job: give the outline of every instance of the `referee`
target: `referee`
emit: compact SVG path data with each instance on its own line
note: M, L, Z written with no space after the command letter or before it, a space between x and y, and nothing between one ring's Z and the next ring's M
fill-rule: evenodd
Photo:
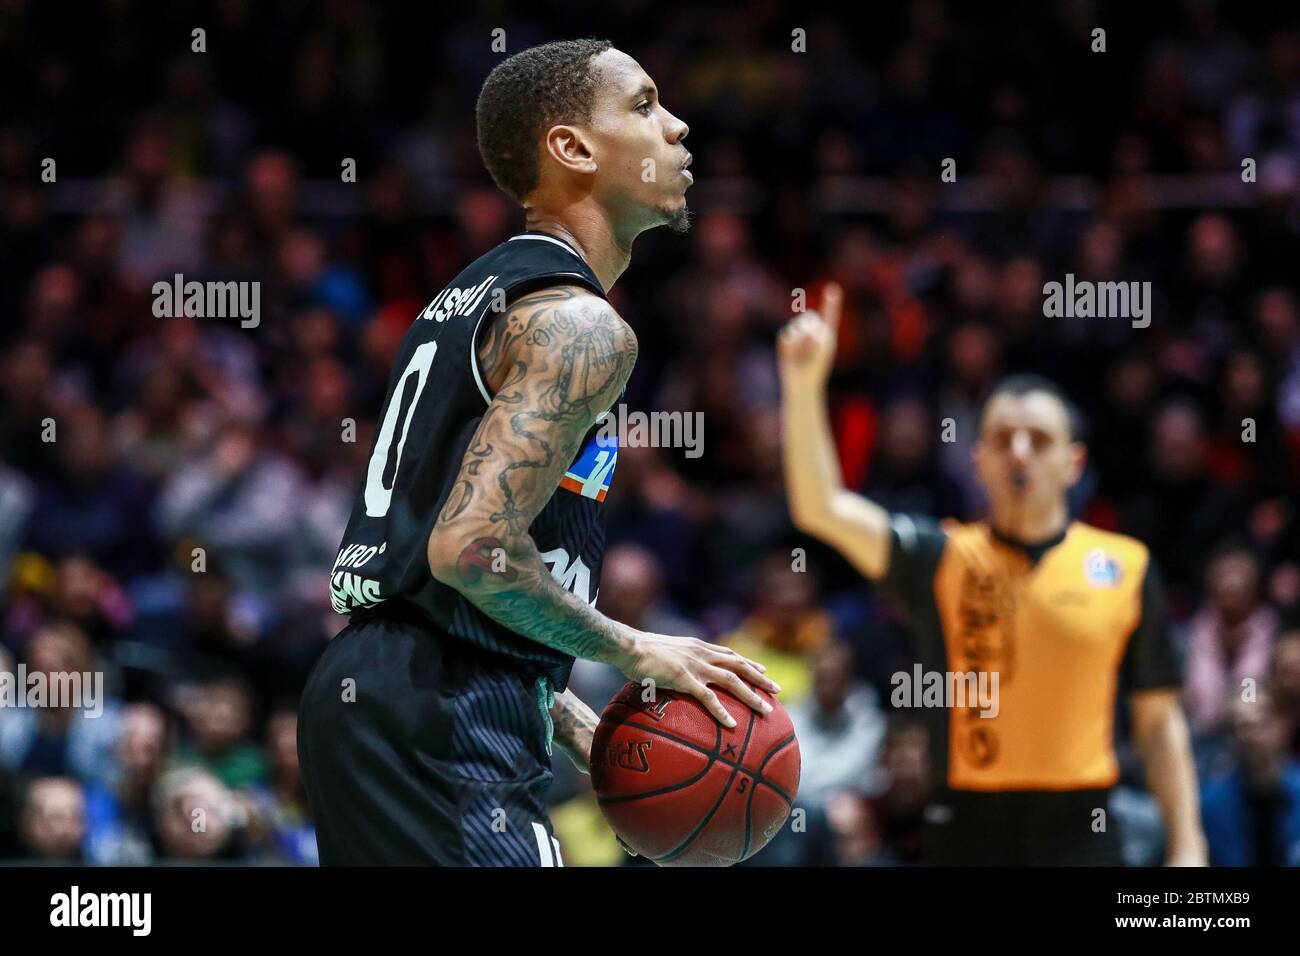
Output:
M842 292L833 285L825 292L822 315L811 311L793 319L779 336L785 473L792 515L799 528L829 544L896 599L910 619L917 655L925 675L979 675L998 695L992 708L970 699L938 711L936 766L946 767L945 783L931 812L930 862L959 865L1121 865L1122 859L1114 821L1108 819L1108 796L1120 775L1112 741L1115 703L1121 687L1128 697L1134 736L1165 823L1168 865L1205 865L1206 858L1186 722L1179 703L1180 675L1170 636L1159 578L1143 543L1070 520L1065 496L1081 475L1086 454L1072 405L1052 383L1035 376L1013 376L994 388L983 408L973 464L991 503L987 520L965 524L892 513L843 487L827 418L825 388L835 349Z

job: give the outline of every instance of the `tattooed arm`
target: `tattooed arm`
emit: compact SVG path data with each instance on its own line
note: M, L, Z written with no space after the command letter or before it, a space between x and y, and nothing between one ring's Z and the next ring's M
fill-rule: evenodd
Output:
M583 773L590 774L594 733L600 718L579 698L569 689L563 694L557 695L550 711L554 728L554 739L568 755L578 769ZM631 856L639 856L621 837L615 834L619 846Z
M599 719L595 712L569 689L556 696L550 714L552 718L555 742L561 746L581 772L589 774L592 741Z
M595 613L584 601L558 584L544 565L529 534L531 523L551 496L590 426L618 397L637 357L637 342L630 329L602 299L570 286L545 289L519 299L507 312L493 317L480 353L485 377L495 394L464 457L460 473L429 539L429 562L434 577L458 590L489 616L514 631L575 656L603 659L618 666L626 663L632 644L630 631Z
M528 529L556 488L591 425L616 401L635 363L638 345L632 331L607 302L579 287L558 285L523 296L504 313L494 316L478 355L494 397L470 443L454 486L429 538L428 557L432 576L459 591L484 613L512 631L569 654L612 664L634 681L650 677L657 685L693 694L725 725L735 723L707 683L723 686L756 710L770 709L745 681L775 689L760 666L725 648L691 638L647 634L611 620L555 581L543 562Z

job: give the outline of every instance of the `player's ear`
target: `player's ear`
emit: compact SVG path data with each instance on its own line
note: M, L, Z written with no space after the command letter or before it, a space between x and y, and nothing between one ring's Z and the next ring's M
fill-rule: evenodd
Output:
M576 173L590 175L596 171L597 164L593 145L580 128L567 125L557 125L548 130L544 143L544 148L549 156L563 169Z

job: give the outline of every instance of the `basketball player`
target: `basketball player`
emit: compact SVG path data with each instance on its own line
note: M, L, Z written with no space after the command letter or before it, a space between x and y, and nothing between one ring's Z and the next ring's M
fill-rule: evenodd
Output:
M619 398L637 357L637 337L605 298L629 262L634 238L657 225L686 230L690 155L683 143L689 127L663 107L653 82L633 59L604 41L578 40L536 46L504 60L488 75L477 104L479 151L496 184L525 207L526 229L469 265L416 316L398 351L368 466L331 578L334 607L351 621L327 648L305 687L300 710L300 756L323 864L561 865L544 805L553 739L585 770L597 716L565 688L575 656L611 663L630 679L689 693L728 727L735 724L710 685L724 688L760 712L772 710L750 685L779 690L756 663L699 639L641 632L611 620L595 609L605 535L603 502L614 472L618 445L599 436L599 420Z
M893 513L843 487L827 418L825 389L835 349L842 292L832 285L825 294L824 311L795 317L779 335L785 471L792 515L798 527L833 547L896 598L911 619L917 654L925 672L986 675L997 689L996 702L931 710L943 784L932 811L931 862L959 864L1120 864L1122 857L1107 798L1119 775L1112 739L1116 695L1125 690L1135 739L1164 818L1167 862L1203 866L1206 860L1187 725L1178 698L1180 678L1157 572L1141 542L1070 520L1065 496L1082 472L1086 452L1072 405L1050 381L1032 376L1014 376L995 387L984 404L974 455L975 470L991 501L988 519L964 525Z

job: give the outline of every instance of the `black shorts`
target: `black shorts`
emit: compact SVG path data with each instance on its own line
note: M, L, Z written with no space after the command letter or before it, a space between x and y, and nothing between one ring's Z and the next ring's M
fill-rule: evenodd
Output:
M932 865L1039 866L1124 866L1117 820L1110 810L1108 789L1055 792L1043 791L987 792L947 791L927 809L926 862Z
M534 677L508 660L403 618L372 617L352 622L329 644L309 677L299 709L298 748L306 794L314 816L321 865L562 866L546 809L544 795L551 781L547 727Z

